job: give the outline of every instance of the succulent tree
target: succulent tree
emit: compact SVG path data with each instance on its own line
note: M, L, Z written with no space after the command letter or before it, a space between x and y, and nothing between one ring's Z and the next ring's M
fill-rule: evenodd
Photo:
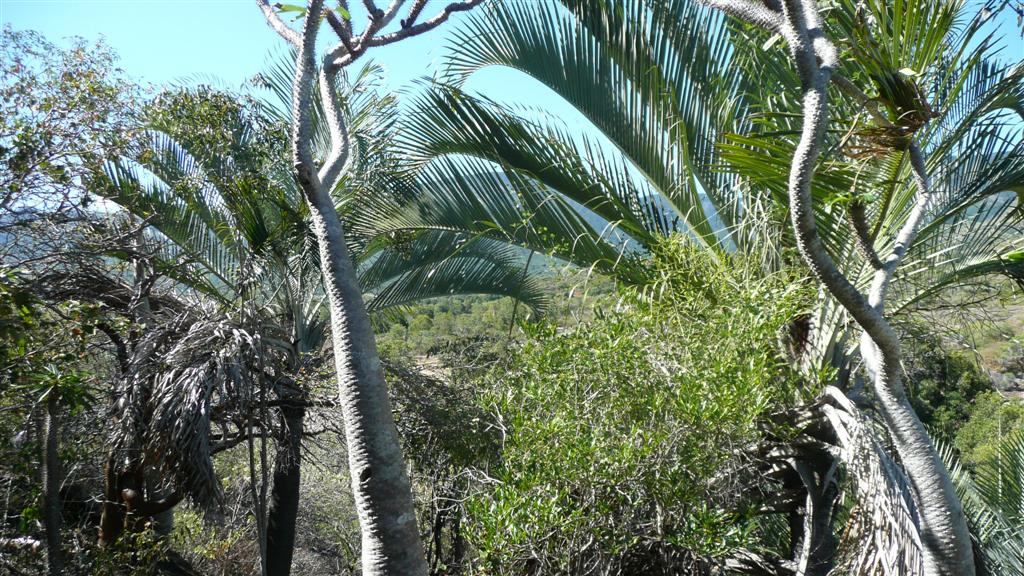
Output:
M331 330L342 411L344 415L350 473L362 535L362 564L364 574L426 574L427 568L417 528L410 483L398 439L373 330L346 241L345 230L332 195L343 172L350 167L351 135L334 87L338 73L372 47L393 43L435 28L456 11L471 9L481 0L467 0L450 4L434 17L416 22L427 2L414 0L398 31L388 32L387 27L404 7L405 1L397 0L381 11L372 0L363 1L369 17L364 31L354 32L347 2L341 2L337 10L325 8L322 0L311 0L303 11L301 31L288 27L267 0L257 2L272 28L296 50L292 96L291 143L294 175L300 191L310 210L311 228L320 250L320 262L331 320ZM331 144L330 152L323 158L313 157L313 92L319 92ZM326 20L339 40L324 56L317 67L316 41L321 23Z
M839 53L831 39L815 0L763 3L723 0L707 4L781 37L786 42L800 82L803 120L799 140L792 152L787 189L792 226L799 251L817 279L862 328L861 354L873 383L874 398L909 479L919 517L924 574L974 574L975 562L966 518L948 472L908 400L902 380L900 341L884 314L891 283L921 227L934 196L924 154L915 134L934 115L922 90L905 73L891 68L900 61L883 50L863 49L868 54L860 60L879 93L885 96L886 111L841 72ZM824 136L831 126L828 90L834 86L867 110L872 132L857 135L869 140L878 156L895 155L909 166L913 200L889 237L870 236L863 207L856 197L847 209L855 242L874 271L869 290L861 291L837 265L822 239L813 207L812 182L826 143ZM905 15L929 19L932 26L941 26L941 19L953 17L956 6L946 4L933 11L911 8ZM927 58L920 54L944 40L935 33L925 33L916 53L902 46L905 58ZM871 42L874 34L865 21L853 23L852 36ZM882 22L881 34L896 36L901 32L899 22ZM875 252L876 243L890 248L883 258Z

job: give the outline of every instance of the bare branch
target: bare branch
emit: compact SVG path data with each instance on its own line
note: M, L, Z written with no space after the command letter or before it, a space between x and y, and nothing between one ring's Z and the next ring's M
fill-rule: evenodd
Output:
M300 45L300 38L299 34L284 23L267 0L257 0L257 3L271 28L290 44L296 47Z
M342 20L343 26L347 32L347 34L351 39L352 35L352 27L351 12L349 8L348 0L338 0L338 4L340 9L344 11L349 17Z
M377 7L373 0L363 0L363 4L369 14L371 20L375 20L380 18L383 16L383 12Z
M448 19L450 15L456 12L465 11L469 10L483 2L483 0L462 0L448 5L438 14L432 18L419 24L412 25L404 28L402 30L376 37L369 38L367 46L381 46L393 43L406 38L418 35L437 27Z
M337 35L347 50L351 52L353 49L350 43L351 39L351 31L333 10L328 9L323 11L328 23Z
M427 3L427 0L414 0L414 3L411 7L406 19L401 20L400 24L403 29L408 28L413 25Z
M874 249L867 221L866 210L864 203L858 200L854 200L846 207L847 221L854 235L855 244L858 250L867 262L876 270L881 270L883 265Z
M768 3L762 4L747 0L699 0L702 4L748 23L761 27L774 32L779 32L783 25L783 20L778 10L782 9L777 2Z
M404 4L406 0L392 0L391 4L388 7L381 19L381 23L377 30L379 30L387 26L397 15L401 8Z

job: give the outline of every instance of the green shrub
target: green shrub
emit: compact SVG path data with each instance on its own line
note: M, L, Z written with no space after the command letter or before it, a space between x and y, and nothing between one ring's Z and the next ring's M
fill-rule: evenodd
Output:
M971 352L961 350L947 350L928 325L912 324L906 330L906 336L902 339L904 350L904 363L911 403L919 417L932 433L949 440L953 439L959 429L968 419L976 398L985 393L994 390L991 381L981 369Z
M644 289L624 294L618 306L566 333L544 326L505 364L485 378L482 398L503 438L500 462L485 473L491 478L466 503L471 542L477 554L477 569L486 574L578 574L596 569L610 573L686 573L688 563L723 555L747 543L749 526L739 512L742 496L735 487L745 464L737 454L757 440L762 415L808 393L780 354L779 333L807 302L803 284L779 274L755 280L741 261L724 255L719 263L674 239L657 248L653 265L656 281Z
M961 455L961 459L971 467L990 462L996 459L1001 442L1015 433L1024 433L1024 402L1005 398L995 390L977 396L971 410L969 419L959 430L953 443Z

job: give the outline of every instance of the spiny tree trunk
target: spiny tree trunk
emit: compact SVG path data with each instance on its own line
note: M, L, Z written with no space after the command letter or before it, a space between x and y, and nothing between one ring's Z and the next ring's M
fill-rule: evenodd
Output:
M814 171L828 123L828 86L833 80L845 91L854 93L863 105L869 100L851 83L834 73L838 62L835 48L825 36L816 0L792 0L756 2L751 0L703 0L708 5L779 34L786 40L802 84L803 128L792 162L789 183L790 212L799 250L814 274L863 329L862 352L869 370L880 409L911 484L918 505L925 572L930 576L970 576L974 574L974 559L966 518L948 473L938 456L920 421L909 405L900 377L900 342L884 316L884 304L887 288L915 234L930 197L923 159L916 145L912 143L908 150L918 191L918 203L895 239L893 252L877 270L869 296L865 298L838 269L818 234L812 207L811 185Z
M61 539L62 517L62 505L60 497L61 472L58 452L59 430L59 401L57 389L51 389L47 395L43 429L43 462L42 471L43 499L43 518L46 536L47 558L47 568L49 576L58 576L64 573L64 562Z
M333 9L325 9L323 0L309 0L301 32L286 26L267 0L257 0L270 26L297 49L292 106L292 140L295 177L311 210L312 228L317 239L331 317L331 333L349 457L349 471L361 531L362 549L362 570L364 575L427 576L427 566L418 531L411 487L400 446L375 337L345 240L345 232L331 196L349 157L349 135L336 90L336 74L371 47L387 44L430 30L445 21L452 12L470 9L483 0L463 0L447 5L439 15L421 23L415 23L427 2L415 0L397 32L381 33L404 6L405 0L392 0L386 11L377 8L373 0L362 0L370 17L364 32L354 35L350 15L339 16ZM318 168L312 154L313 88L318 85L331 138L331 151ZM317 72L315 49L318 30L322 20L326 20L340 40L324 57Z
M272 489L270 498L267 533L267 572L269 576L290 576L296 532L296 523L299 504L301 481L301 451L305 409L301 406L284 405L282 409L282 420L285 427L285 435L282 440L275 459Z
M427 569L418 532L410 482L407 474L372 328L346 247L341 223L330 199L313 204L313 227L319 243L331 313L332 336L342 412L344 416L350 475L361 528L361 549L363 572L367 575L426 575Z

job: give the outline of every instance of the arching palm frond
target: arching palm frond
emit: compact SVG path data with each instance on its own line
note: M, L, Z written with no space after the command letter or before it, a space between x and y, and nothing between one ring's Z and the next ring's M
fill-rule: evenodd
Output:
M560 195L513 171L502 173L495 171L492 164L470 157L440 157L424 167L419 175L414 199L401 205L364 206L361 225L390 234L417 236L427 230L446 231L471 237L482 236L552 256L587 267L592 266L603 272L638 281L644 274L629 236L619 233L619 222L609 222Z
M510 110L485 99L469 95L454 87L437 85L420 96L413 104L419 110L409 121L407 133L413 137L403 147L414 166L422 166L437 157L452 155L472 156L495 163L490 172L513 171L536 179L539 183L594 212L606 220L620 222L622 230L641 241L649 241L653 232L669 232L661 206L655 211L652 206L653 192L648 185L635 183L625 166L605 157L596 144L585 139L580 147L571 142L567 133L556 127L522 120ZM467 133L466 126L478 126L480 130Z
M379 95L381 67L370 64L358 70L351 80L343 73L338 76L342 110L348 118L352 157L334 192L338 209L347 226L346 237L353 258L364 265L357 266L364 292L374 296L373 310L422 299L453 294L480 293L518 298L538 312L544 308L544 295L533 281L511 282L521 275L521 265L506 246L483 242L469 252L452 242L437 242L438 234L423 235L391 225L381 226L386 218L409 209L403 204L416 194L402 186L390 186L385 182L397 180L398 162L393 145L398 112L393 97ZM278 59L260 79L260 85L271 92L263 108L280 121L290 122L291 65ZM314 155L328 154L329 139L318 94L313 97ZM400 257L392 251L397 237L403 253L429 254L431 259L424 261ZM484 247L494 248L494 254L485 253ZM379 261L375 267L364 264Z
M577 211L588 226L568 225L573 218L561 215L562 227L550 227L540 214L528 214L532 228L546 228L577 250L553 255L631 282L643 281L626 259L616 255L624 239L635 250L651 244L653 238L682 229L698 242L716 251L731 245L727 230L738 224L742 211L733 177L717 169L721 162L715 143L724 132L735 129L745 113L745 78L732 63L731 33L722 17L689 1L615 3L547 0L539 2L500 2L470 16L454 34L444 79L425 90L411 105L399 143L412 165L412 186L419 188L418 198L428 198L441 187L437 179L450 176L436 167L466 156L480 160L473 167L501 174L501 178L453 179L447 187L464 189L459 195L477 204L543 192L550 202ZM594 128L588 133L573 132L545 111L506 106L463 91L460 86L477 71L488 66L506 66L536 78L582 113ZM478 234L481 219L494 224L493 237L551 255L553 242L521 233L520 220L483 219L478 211L463 209L464 223L446 217L445 226ZM431 198L428 202L452 207L450 199Z
M460 294L487 293L517 298L537 313L542 313L547 305L546 297L536 278L528 275L519 250L490 238L438 230L422 232L411 242L390 244L385 248L373 252L374 256L360 271L360 278L365 286L374 286L374 292L369 295L368 308L372 311L405 304L427 297Z
M713 170L717 162L714 144L742 108L740 87L745 80L731 64L731 38L722 17L690 1L655 2L633 1L622 3L568 1L562 2L505 2L470 17L453 40L448 76L459 82L485 66L498 65L518 69L543 83L582 113L623 156L634 171L664 199L664 207L679 216L693 234L711 247L718 244L711 224L716 210L706 210L703 194L725 207L729 183Z
M995 460L981 464L976 470L970 471L960 462L952 446L938 439L936 445L940 455L948 468L971 524L986 564L992 574L1024 574L1024 434L1018 433L1000 439Z

